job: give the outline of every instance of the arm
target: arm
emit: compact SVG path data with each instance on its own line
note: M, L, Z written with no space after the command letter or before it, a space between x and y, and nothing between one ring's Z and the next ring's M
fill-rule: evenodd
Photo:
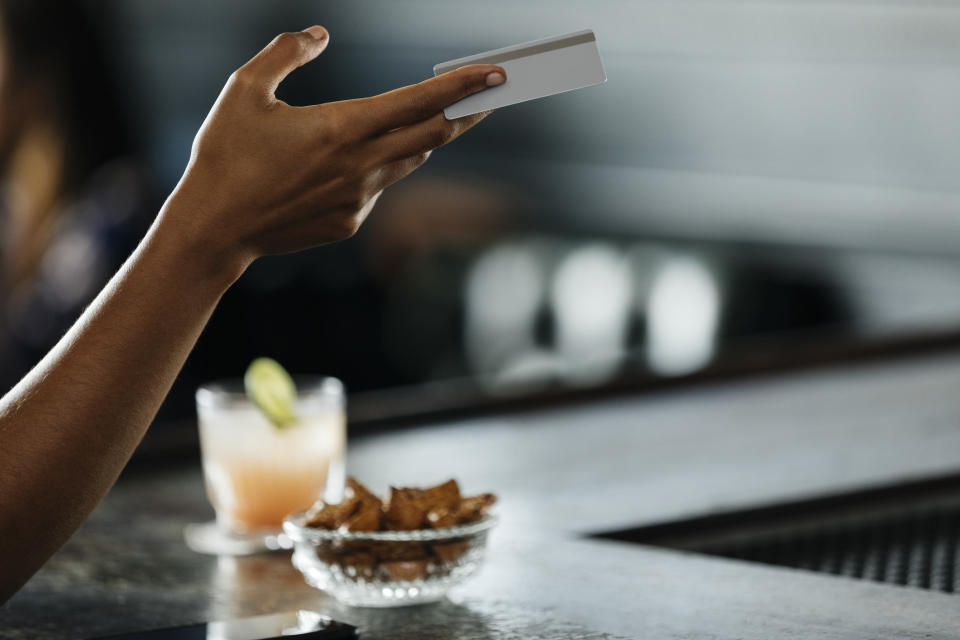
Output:
M231 77L197 135L186 172L136 251L52 351L0 401L0 603L4 602L63 544L106 494L142 437L222 294L258 256L299 250L350 237L362 223L382 189L410 173L425 161L431 149L452 140L483 117L446 121L439 110L452 102L504 80L501 68L479 64L372 98L305 107L291 107L273 97L275 88L288 73L319 55L329 41L325 30L315 26L303 32L281 35Z

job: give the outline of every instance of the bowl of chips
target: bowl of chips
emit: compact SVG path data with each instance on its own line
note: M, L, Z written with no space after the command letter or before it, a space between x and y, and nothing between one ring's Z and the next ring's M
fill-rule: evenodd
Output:
M463 497L455 480L424 489L391 487L387 500L382 500L354 479L349 478L343 501L333 504L319 502L309 510L288 516L284 523L284 531L294 544L293 562L309 584L352 606L391 607L426 603L442 599L448 590L474 575L482 565L488 533L496 525L496 517L488 512L497 498L489 493Z

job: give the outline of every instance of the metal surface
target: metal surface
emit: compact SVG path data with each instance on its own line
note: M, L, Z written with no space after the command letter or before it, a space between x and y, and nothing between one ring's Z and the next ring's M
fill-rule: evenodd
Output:
M957 550L960 537L960 504L906 510L900 513L852 519L846 522L816 523L797 530L744 538L737 541L707 544L696 550L704 553L863 579L953 593L959 590L960 557Z
M960 475L941 478L820 499L724 514L600 534L596 537L665 547L878 582L955 593L960 588Z

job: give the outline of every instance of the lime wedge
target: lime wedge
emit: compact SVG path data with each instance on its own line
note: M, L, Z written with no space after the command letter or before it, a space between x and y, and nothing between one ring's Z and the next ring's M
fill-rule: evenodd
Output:
M270 358L261 357L253 360L247 369L244 378L244 383L246 394L253 404L257 406L274 426L281 428L289 426L298 420L294 411L297 395L295 384L285 369L276 361Z

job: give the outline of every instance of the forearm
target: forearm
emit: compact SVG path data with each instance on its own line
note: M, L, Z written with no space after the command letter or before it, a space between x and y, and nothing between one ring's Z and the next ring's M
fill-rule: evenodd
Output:
M11 595L74 531L108 491L142 437L218 301L246 265L242 259L231 259L210 247L199 247L183 236L185 228L171 221L191 214L174 196L136 251L60 342L0 403L0 604Z
M366 217L381 191L422 165L432 149L452 140L486 117L483 113L448 122L442 108L505 80L503 69L492 65L472 65L376 97L296 108L277 100L273 90L288 73L319 55L328 44L327 31L316 25L301 32L283 34L232 75L196 137L185 177L138 249L52 352L0 402L0 604L11 595L78 527L111 486L144 433L223 292L256 256L296 251L349 238Z

